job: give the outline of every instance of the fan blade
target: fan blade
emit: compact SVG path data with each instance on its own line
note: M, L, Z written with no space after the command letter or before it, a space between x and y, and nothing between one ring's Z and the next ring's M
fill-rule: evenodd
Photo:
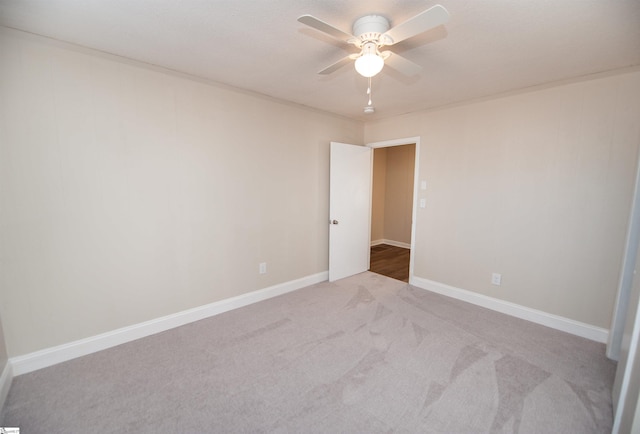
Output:
M352 61L351 56L346 56L333 64L318 72L318 74L325 75L327 75L339 69Z
M442 5L435 5L410 19L396 26L389 30L382 36L382 40L388 39L385 45L392 45L400 42L438 26L446 23L449 19L449 13Z
M310 15L303 15L298 18L298 21L306 25L329 35L339 40L347 42L355 37L353 36L327 23L326 23L315 17Z
M407 59L397 54L390 51L386 51L380 54L388 55L387 59L385 60L385 64L394 69L407 76L411 76L417 74L422 68L422 67Z

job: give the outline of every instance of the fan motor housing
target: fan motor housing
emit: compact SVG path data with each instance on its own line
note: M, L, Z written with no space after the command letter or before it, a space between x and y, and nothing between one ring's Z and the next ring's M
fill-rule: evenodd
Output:
M362 40L376 40L389 29L389 22L385 17L377 15L367 15L356 20L353 25L353 34Z

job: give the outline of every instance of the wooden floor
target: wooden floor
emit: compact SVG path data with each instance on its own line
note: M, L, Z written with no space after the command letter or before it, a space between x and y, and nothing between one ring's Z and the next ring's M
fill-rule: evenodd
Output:
M410 249L392 246L384 244L371 247L370 270L372 272L406 282L408 282L409 274L409 267Z

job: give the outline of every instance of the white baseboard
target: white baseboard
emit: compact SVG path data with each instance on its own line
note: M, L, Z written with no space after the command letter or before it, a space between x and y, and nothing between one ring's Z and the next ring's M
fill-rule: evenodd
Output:
M529 321L591 340L602 343L607 343L609 330L530 308L470 291L454 287L437 282L411 275L410 284L416 287L464 301L486 308Z
M303 288L328 279L328 272L323 272L251 292L155 319L76 341L24 355L10 358L10 363L14 375L20 375L125 343L216 315Z
M377 245L384 244L393 246L398 247L409 249L411 248L411 245L408 243L385 239L378 239L380 240L371 241L371 245L372 247Z
M7 397L12 383L13 377L12 365L8 360L0 376L0 412L4 406Z

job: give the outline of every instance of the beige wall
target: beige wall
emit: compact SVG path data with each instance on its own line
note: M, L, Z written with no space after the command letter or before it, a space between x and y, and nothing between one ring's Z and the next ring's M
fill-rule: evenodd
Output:
M415 276L483 294L604 328L609 328L621 264L640 139L640 72L632 72L539 90L451 108L402 116L365 124L365 141L370 142L417 136L421 136L420 179L427 180L428 188L418 194L427 201L427 209L418 209L416 227ZM493 286L490 282L491 272L502 273L503 286Z
M413 181L415 165L415 145L404 145L374 149L373 197L372 202L372 241L389 240L401 243L410 244L411 240L412 202L414 185Z
M378 148L374 150L372 189L372 202L371 225L371 241L374 242L384 239L385 198L386 182L386 168L387 152L388 148Z
M413 207L413 195L414 185L413 181L415 168L415 145L387 147L387 164L385 200L384 237L385 239L407 244L411 244L411 227Z
M123 327L320 272L328 269L328 163L330 140L362 144L363 123L146 68L71 49L14 32L4 32L0 38L0 228L0 308L9 356L16 356ZM258 275L258 262L268 262L268 274Z

